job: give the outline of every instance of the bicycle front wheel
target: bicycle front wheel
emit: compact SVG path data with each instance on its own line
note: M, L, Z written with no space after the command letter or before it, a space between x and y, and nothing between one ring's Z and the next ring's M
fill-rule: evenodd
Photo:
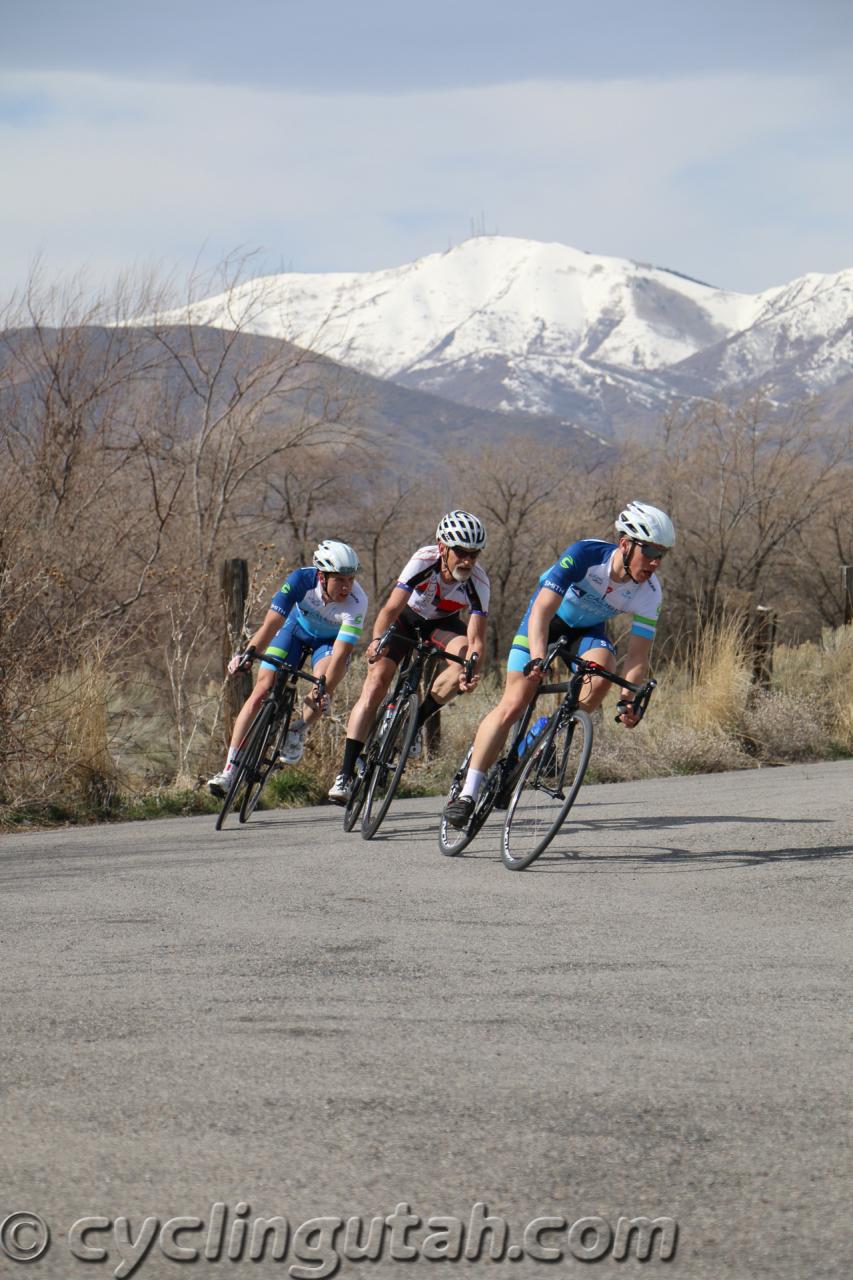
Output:
M502 854L504 865L511 870L523 870L538 858L555 836L570 810L582 783L590 757L593 732L590 717L584 710L576 709L566 721L558 715L533 748L525 764L510 801L504 825Z
M438 838L439 847L442 853L450 857L459 856L479 832L494 807L500 784L500 763L492 766L482 785L476 805L466 826L461 829L454 828L442 813ZM445 804L452 802L461 794L473 750L472 746L454 776Z
M246 822L257 806L262 791L270 775L277 766L279 757L290 722L293 702L292 696L279 713L273 705L269 706L270 715L265 732L259 731L257 749L254 753L251 767L247 772L247 782L241 805L239 818L241 823Z
M216 830L220 830L228 814L236 805L253 774L265 740L268 735L270 722L274 713L273 704L263 704L249 730L239 760L233 771L233 777L216 822Z
M351 795L344 812L343 827L345 832L351 832L362 811L366 797L367 791L366 761L363 755L357 762L355 771L353 789Z
M417 695L413 693L398 703L390 722L382 732L379 742L374 770L368 786L361 831L364 839L371 839L384 819L398 786L407 762L409 751L415 736L419 701Z

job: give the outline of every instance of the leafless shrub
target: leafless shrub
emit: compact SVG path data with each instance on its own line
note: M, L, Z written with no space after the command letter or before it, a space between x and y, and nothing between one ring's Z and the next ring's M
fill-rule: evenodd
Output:
M744 713L744 732L760 759L769 762L788 762L807 759L821 759L829 754L830 709L815 700L776 691L759 693L749 704Z

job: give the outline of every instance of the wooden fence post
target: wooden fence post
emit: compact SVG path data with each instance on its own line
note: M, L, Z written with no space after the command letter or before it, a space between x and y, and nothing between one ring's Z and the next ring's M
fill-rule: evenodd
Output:
M843 624L846 625L853 622L853 565L842 565L843 619Z
M221 583L225 622L223 638L223 676L231 656L245 645L245 616L249 577L247 561L236 558L222 562ZM223 719L226 742L230 739L236 717L252 689L252 675L250 671L236 673L227 679L223 700Z
M776 611L769 606L757 605L751 623L751 629L753 656L753 683L764 690L769 688L772 674L773 656L777 619Z

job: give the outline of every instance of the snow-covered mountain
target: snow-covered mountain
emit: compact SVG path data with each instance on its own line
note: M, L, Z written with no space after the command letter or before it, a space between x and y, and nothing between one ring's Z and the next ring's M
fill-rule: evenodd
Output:
M755 295L727 292L669 270L582 252L565 246L497 236L482 236L400 267L369 273L285 274L257 279L193 306L193 321L227 328L239 323L251 333L283 338L320 351L360 371L484 409L509 409L552 414L607 433L637 417L658 412L676 397L713 395L763 386L781 402L833 389L853 368L853 269L834 275L810 275ZM185 312L171 316L176 323L188 318Z

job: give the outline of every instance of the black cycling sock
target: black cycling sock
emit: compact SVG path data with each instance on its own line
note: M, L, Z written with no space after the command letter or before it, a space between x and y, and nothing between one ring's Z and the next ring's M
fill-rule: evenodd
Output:
M428 694L420 706L416 724L417 730L421 729L425 722L442 708L444 704L440 703L434 698L432 694Z
M345 746L342 767L342 772L347 777L352 777L355 772L356 762L364 744L360 741L347 737L345 741Z

